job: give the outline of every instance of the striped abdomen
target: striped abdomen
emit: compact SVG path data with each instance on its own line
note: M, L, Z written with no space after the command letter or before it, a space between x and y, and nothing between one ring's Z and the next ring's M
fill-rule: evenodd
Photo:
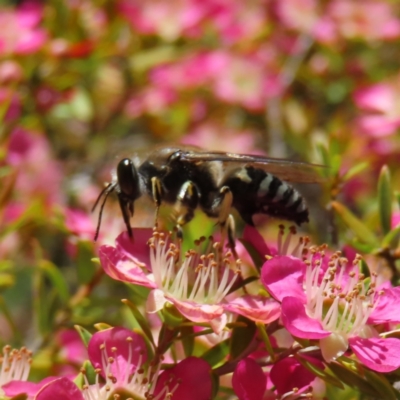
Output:
M308 209L304 199L297 190L287 183L261 169L255 168L251 166L247 166L236 170L228 176L223 185L229 186L233 194L233 205L239 212L246 223L253 225L253 215L261 213L292 221L299 225L304 222L308 222Z

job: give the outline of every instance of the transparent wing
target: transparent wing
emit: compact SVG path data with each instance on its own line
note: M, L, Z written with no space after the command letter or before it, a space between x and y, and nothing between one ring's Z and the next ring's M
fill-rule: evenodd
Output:
M262 169L278 177L283 180L290 182L307 183L318 183L324 180L318 172L318 170L322 171L326 166L321 165L276 158L269 158L264 156L256 155L240 154L221 152L183 151L182 150L181 159L194 162L203 162L220 161L229 164L235 163L249 165Z

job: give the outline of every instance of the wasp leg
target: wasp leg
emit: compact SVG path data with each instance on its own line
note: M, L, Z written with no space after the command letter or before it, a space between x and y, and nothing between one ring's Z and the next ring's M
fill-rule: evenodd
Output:
M159 209L161 204L162 194L162 188L161 181L157 177L153 177L152 179L151 177L152 196L154 201L156 205L155 220L154 226L157 227L158 223L158 219Z
M224 242L226 237L227 237L229 247L232 251L234 255L236 255L235 246L235 224L234 217L229 213L232 207L233 201L233 195L231 189L227 186L223 186L220 190L218 195L214 201L212 207L211 213L217 217L221 230L221 239L222 243Z
M176 223L177 234L178 238L182 239L183 235L182 230L182 226L189 222L193 219L195 210L198 206L200 197L200 193L196 185L191 181L186 181L182 186L178 194L175 209L177 211L178 217Z

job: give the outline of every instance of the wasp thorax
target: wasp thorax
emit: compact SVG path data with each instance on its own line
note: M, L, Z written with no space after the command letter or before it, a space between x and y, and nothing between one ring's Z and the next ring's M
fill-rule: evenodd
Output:
M132 200L136 199L140 195L139 188L139 179L136 167L131 159L126 158L121 160L118 164L117 169L117 175L120 192Z

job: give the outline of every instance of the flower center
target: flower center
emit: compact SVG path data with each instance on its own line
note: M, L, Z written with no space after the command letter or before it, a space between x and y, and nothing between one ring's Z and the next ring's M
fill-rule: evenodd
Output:
M304 282L307 299L307 311L310 316L321 321L322 325L325 330L342 334L348 336L359 334L364 327L370 315L376 306L378 301L376 288L376 273L371 274L371 278L367 278L358 270L361 257L357 255L351 266L346 258L340 256L340 252L336 253L330 257L327 267L324 271L323 264L325 247L317 249L311 249L311 259L306 261L307 269Z
M31 357L33 354L24 347L19 350L15 349L11 349L8 345L3 348L3 355L0 359L1 368L0 375L0 387L9 382L13 380L19 380L26 381L28 377L32 360Z
M306 255L308 251L307 245L308 246L310 242L309 237L305 236L299 236L296 244L296 237L297 231L295 226L289 226L288 233L285 238L285 229L284 225L279 225L278 240L277 239L278 246L277 250L279 255L290 255L294 257L302 259Z
M160 371L161 363L155 366L151 364L145 367L142 361L142 355L139 356L139 360L132 366L132 359L134 348L133 338L130 337L126 339L129 344L129 351L128 358L122 359L118 354L118 348L114 347L111 348L111 355L104 344L100 346L102 354L102 368L96 370L96 381L94 385L89 385L84 370L82 371L86 381L86 383L83 388L83 395L85 400L107 400L112 399L119 400L123 399L130 400L169 400L179 384L177 383L171 387L167 385L155 396L154 392ZM104 377L105 383L100 381L100 376ZM128 372L133 370L133 373Z
M164 233L154 232L153 236L150 240L149 244L151 251L151 265L154 276L155 283L167 294L177 299L196 302L206 304L217 304L226 296L236 280L240 265L240 260L234 260L232 252L228 251L224 253L220 242L214 242L210 238L209 249L205 255L196 250L189 250L181 258L181 246L171 242L171 236L169 233L166 238ZM199 247L205 240L205 237L194 243Z

